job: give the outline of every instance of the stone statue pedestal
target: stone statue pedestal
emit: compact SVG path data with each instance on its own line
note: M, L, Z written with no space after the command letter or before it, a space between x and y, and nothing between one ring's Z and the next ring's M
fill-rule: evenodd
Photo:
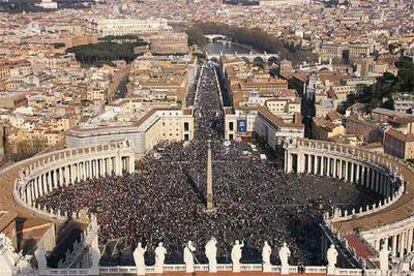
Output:
M209 272L212 273L216 273L217 271L217 263L210 263L209 266Z
M146 272L145 267L141 266L137 267L137 275L140 276L146 275Z
M265 263L263 265L263 272L268 273L268 272L272 272L272 268L271 264Z
M336 275L336 267L334 266L329 266L328 264L327 269L327 275Z
M186 269L186 273L193 273L194 271L194 265L190 264L187 264L185 265Z
M285 275L289 274L289 272L290 266L288 265L284 266L281 266L281 275Z
M158 265L154 266L154 272L158 274L162 274L163 272L163 266L161 265L156 266Z
M233 264L233 268L232 272L237 273L239 273L241 271L240 267L240 263L235 263L237 264Z

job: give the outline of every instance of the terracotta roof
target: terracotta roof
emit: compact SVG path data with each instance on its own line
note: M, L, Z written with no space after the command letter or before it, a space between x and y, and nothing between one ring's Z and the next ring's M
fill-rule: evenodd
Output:
M286 123L279 117L275 115L265 108L263 107L259 107L258 110L258 114L263 116L269 120L270 122L279 127L300 128L298 129L303 128L303 124L297 120L296 119L294 123Z
M372 252L369 249L359 238L359 237L354 234L349 234L351 235L346 235L345 238L350 246L355 249L355 251L356 255L360 257L365 259L373 256Z
M406 134L402 133L395 129L391 128L386 132L385 137L390 136L403 142L414 142L414 134Z

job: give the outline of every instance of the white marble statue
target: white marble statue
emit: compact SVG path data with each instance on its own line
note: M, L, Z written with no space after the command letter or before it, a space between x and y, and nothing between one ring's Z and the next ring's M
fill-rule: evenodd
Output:
M190 241L189 240L184 249L184 261L186 268L186 272L189 273L193 273L194 271L194 258L193 253L194 253L196 249L192 242Z
M40 270L48 269L47 268L47 262L46 257L46 253L40 246L35 250L34 255L37 262L38 268Z
M384 244L381 249L379 253L379 257L380 269L383 273L389 270L389 257L390 251L385 244Z
M145 275L145 270L146 266L145 263L145 259L144 255L147 249L147 247L143 248L141 242L139 242L136 248L133 253L133 256L137 272L137 275Z
M262 251L262 255L263 271L266 272L271 272L271 265L270 258L272 250L270 245L269 245L267 241L265 241L264 244Z
M160 242L155 250L155 272L158 273L163 273L163 267L165 259L165 255L167 254L167 251L165 247L163 247L163 243L161 242Z
M244 242L241 243L237 240L236 240L231 251L231 256L233 267L233 272L240 272L240 261L242 254L242 249L240 248L244 247Z
M335 244L331 244L329 249L327 251L327 262L328 260L327 271L328 275L335 275L335 271L337 262L338 253L334 245Z
M15 271L15 265L19 257L17 253L15 252L11 241L5 234L1 233L0 234L0 274L3 275L14 275Z
M209 272L213 273L217 272L217 242L215 238L213 236L207 243L205 247L205 254L208 260L209 264Z
M26 275L30 275L33 273L33 269L30 263L33 256L31 255L22 255L22 252L20 252L19 255L19 257L16 263L16 271L21 274Z
M281 274L289 274L289 264L288 260L291 254L291 252L289 248L288 249L287 244L288 243L284 242L282 247L280 248L279 253L279 257L281 264Z

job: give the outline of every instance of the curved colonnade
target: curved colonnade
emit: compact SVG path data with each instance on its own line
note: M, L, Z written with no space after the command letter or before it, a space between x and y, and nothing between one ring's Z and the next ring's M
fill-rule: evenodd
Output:
M60 210L53 210L39 209L35 203L36 199L49 193L58 187L64 186L88 179L108 176L113 175L121 175L126 172L131 173L135 171L134 158L134 153L128 142L126 141L117 143L93 146L82 148L68 149L51 153L35 158L26 165L20 168L19 175L15 180L13 194L14 200L37 214L59 220L67 220L68 213L62 214Z
M325 215L324 220L336 233L344 236L356 232L378 252L384 244L389 247L393 257L403 258L414 251L414 216L413 212L414 200L413 196L414 188L414 171L405 161L386 155L346 145L342 145L324 141L304 139L296 139L285 143L285 172L290 172L314 174L329 177L333 177L365 187L379 194L383 199L373 205L350 210L342 210L336 209Z

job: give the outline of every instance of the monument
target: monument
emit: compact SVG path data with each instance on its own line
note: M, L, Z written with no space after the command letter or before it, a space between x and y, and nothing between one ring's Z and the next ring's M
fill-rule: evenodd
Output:
M327 274L330 275L335 275L338 253L334 245L335 244L331 244L329 249L327 251L327 259L328 263L327 268Z
M163 247L163 243L161 242L160 242L155 250L155 273L163 273L163 269L165 258L166 253L167 255L167 251L165 247Z
M291 253L290 249L287 247L287 243L285 241L279 251L279 258L281 262L281 273L282 275L289 274L289 265L288 258L290 257Z
M184 249L184 261L187 273L193 273L194 271L194 258L193 253L197 250L191 241L188 241L188 242Z
M231 256L233 267L233 272L240 272L240 261L242 254L242 249L240 248L244 247L244 242L240 243L237 239L231 251Z
M266 240L264 243L264 245L262 251L262 258L263 268L263 272L270 272L272 271L270 259L271 254L272 250L270 246Z
M145 262L145 258L144 256L147 249L147 247L143 248L141 242L139 242L136 248L133 253L133 256L137 272L137 275L145 275L145 269L146 267Z
M213 190L212 171L212 157L211 146L211 142L212 141L208 140L208 149L207 168L207 212L212 212L214 207L213 198Z
M208 260L209 264L209 272L212 273L216 273L217 271L217 245L216 247L217 242L215 238L213 236L207 243L205 247L205 254Z
M39 247L35 250L34 255L37 262L37 266L39 270L39 271L43 271L43 270L47 269L47 265L46 252L40 247Z

